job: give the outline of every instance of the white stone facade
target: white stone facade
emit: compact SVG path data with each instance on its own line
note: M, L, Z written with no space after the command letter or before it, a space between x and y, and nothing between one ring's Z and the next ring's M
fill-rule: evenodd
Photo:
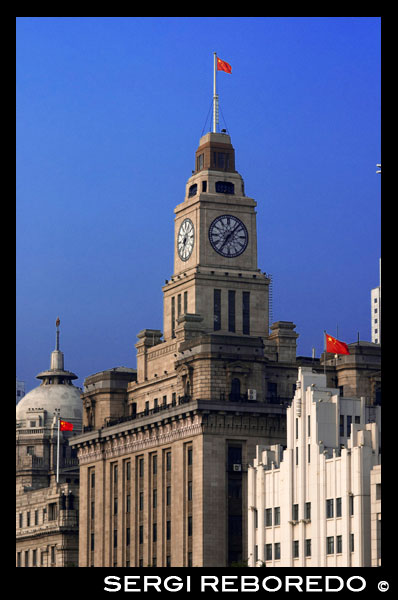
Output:
M287 447L284 451L281 446L257 446L257 456L248 472L248 532L249 566L296 567L354 567L371 566L371 471L381 460L379 449L380 429L380 408L377 407L376 422L368 423L368 412L364 399L340 397L338 389L326 388L326 375L313 373L310 368L300 368L295 395L292 404L287 410Z

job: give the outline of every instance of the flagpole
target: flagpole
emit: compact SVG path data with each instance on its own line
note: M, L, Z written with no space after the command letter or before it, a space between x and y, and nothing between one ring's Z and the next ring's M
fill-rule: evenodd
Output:
M58 414L57 421L57 458L56 477L56 481L58 485L59 479L59 447L60 427L60 418Z
M326 377L326 330L324 330L324 374Z
M214 54L214 65L213 86L213 132L216 133L217 114L218 104L218 98L216 92L216 82L217 60L217 56L215 51Z

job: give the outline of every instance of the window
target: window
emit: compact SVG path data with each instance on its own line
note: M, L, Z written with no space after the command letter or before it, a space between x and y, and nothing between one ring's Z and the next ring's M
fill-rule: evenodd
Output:
M257 509L254 509L254 523L256 530L258 527L258 513Z
M275 560L279 560L280 558L280 544L279 542L274 544L274 558Z
M48 519L49 521L56 520L57 516L57 504L55 503L50 503L48 506Z
M157 542L157 523L153 523L153 533L152 531L153 535L152 536L153 542Z
M274 526L279 525L280 525L280 507L275 507L274 510Z
M117 529L114 530L113 543L113 547L116 548L117 546Z
M326 518L333 518L334 514L333 505L333 499L327 499L326 502Z
M35 567L37 566L37 550L35 549L33 549L32 554L32 566Z
M197 171L203 169L204 159L204 155L203 153L198 156L197 157Z
M176 337L175 336L175 297L172 297L171 300L171 326L172 338Z
M233 332L235 332L235 295L236 295L235 291L229 289L228 294L228 331Z
M142 511L144 507L144 493L141 491L139 495L139 510Z
M337 536L336 537L336 551L338 554L342 553L342 537L343 536L339 535Z
M243 292L242 295L242 314L243 334L250 335L250 292Z
M333 554L334 552L334 537L332 536L328 537L327 536L326 545L326 553L329 554Z
M184 314L186 314L188 310L188 293L186 290L184 293Z
M202 192L206 192L207 190L207 182L208 181L204 180L202 182Z
M27 446L27 454L33 456L35 455L34 450L34 446ZM29 426L33 427L34 426L34 422L33 424L33 426L31 422L31 425Z
M187 454L187 462L188 466L192 465L192 460L193 452L192 447L188 447Z
M305 542L305 556L307 557L311 557L311 539L306 539Z
M311 502L306 502L305 505L305 519L311 519Z
M114 509L113 514L116 515L117 515L118 511L118 498L114 498Z
M265 560L270 561L268 560L272 560L272 544L266 544L265 547Z
M178 294L177 299L177 316L180 316L181 314L181 294Z
M298 465L299 457L299 449L297 446L295 449L296 463L296 465Z
M340 436L344 437L344 415L340 415Z
M299 556L299 542L298 540L294 540L293 543L293 558L298 558Z
M354 552L354 535L352 532L350 535L350 552Z
M197 191L197 184L194 184L190 186L189 190L188 197L192 197L196 195Z
M355 416L355 424L360 424L360 416Z
M129 546L130 544L130 527L127 527L126 530L126 546Z
M222 329L221 328L221 290L218 289L214 289L214 296L213 300L214 306L214 331Z
M265 509L265 526L268 527L272 526L272 508L267 508L269 509Z
M297 504L293 504L292 511L292 520L294 521L298 521L299 517L299 505Z
M20 513L19 516L19 527L22 528L23 526L23 513Z
M153 489L153 508L157 508L157 489Z
M307 436L310 437L311 433L311 426L310 419L310 415L308 415L307 420Z
M139 528L139 544L143 544L143 525L140 525Z
M131 509L131 501L129 493L126 497L126 513L130 513Z
M192 481L188 481L187 499L189 501L193 500L192 499Z
M187 528L188 532L188 536L192 536L192 516L188 516L188 520L187 524L188 526Z
M337 498L336 499L336 517L341 517L342 515L342 499L343 498L339 497Z
M233 194L234 194L234 185L232 182L218 181L217 181L215 185L215 187L216 193Z
M353 416L349 415L347 417L347 437L350 437L351 431L352 417Z
M114 466L114 473L113 471L114 477L114 484L116 485L118 481L118 466L116 463Z
M144 475L144 460L145 459L141 458L139 460L139 476L141 479Z
M90 540L90 550L93 551L94 551L95 545L95 537L94 533L91 533Z
M167 486L166 491L166 505L169 506L170 506L171 502L171 487L169 486Z
M171 521L167 521L166 524L166 540L170 540L171 538Z
M354 514L354 497L355 496L351 495L349 497L349 512L350 516L353 516Z
M166 471L171 471L171 452L167 452L166 455Z
M298 435L299 427L298 418L296 418L295 421L295 438L298 439Z
M153 474L157 474L157 455L154 455L152 459L152 466Z
M132 462L128 461L126 463L126 480L130 480L131 476L131 463Z
M307 458L309 464L311 461L311 446L309 443L307 446Z

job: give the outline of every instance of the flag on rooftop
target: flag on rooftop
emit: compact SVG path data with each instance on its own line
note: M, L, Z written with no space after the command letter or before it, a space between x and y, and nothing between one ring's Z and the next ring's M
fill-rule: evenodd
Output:
M330 335L325 332L326 340L326 352L337 354L350 354L348 347L346 343L339 340Z

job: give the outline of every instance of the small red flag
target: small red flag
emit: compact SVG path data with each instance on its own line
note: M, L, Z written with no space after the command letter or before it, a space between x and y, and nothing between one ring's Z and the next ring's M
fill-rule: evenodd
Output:
M64 420L60 420L60 431L72 431L73 429L73 424L65 421Z
M226 73L230 73L232 72L232 68L230 64L224 61L217 57L217 70L225 71Z
M348 347L346 343L338 340L325 332L326 338L326 352L332 353L335 354L350 354Z

